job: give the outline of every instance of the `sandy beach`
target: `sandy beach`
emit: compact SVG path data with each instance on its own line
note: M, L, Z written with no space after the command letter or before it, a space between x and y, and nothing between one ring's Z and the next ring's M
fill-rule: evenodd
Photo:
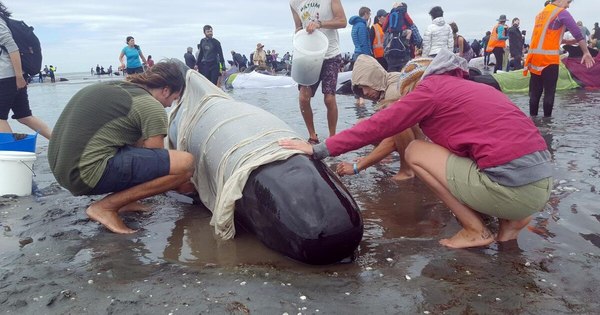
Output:
M127 215L125 224L140 230L132 235L116 235L88 219L83 210L100 196L74 197L55 182L47 163L47 140L38 137L33 195L25 197L1 196L0 204L0 313L13 314L382 314L595 314L600 307L600 135L600 91L572 90L557 93L553 118L535 121L552 153L554 165L554 187L550 201L520 236L518 242L466 250L447 249L438 244L439 239L453 235L460 228L446 207L417 179L396 183L389 179L398 169L398 157L394 155L359 175L341 178L361 207L365 225L365 234L353 263L324 266L309 266L293 261L266 248L251 235L241 230L233 241L215 240L208 210L172 193L144 200L152 209L151 213ZM231 90L232 97L271 111L302 134L306 131L298 109L296 88ZM69 98L81 88L102 79L82 77L54 84L30 84L29 94L33 112L53 126ZM352 96L338 96L340 131L375 112L371 104L357 109ZM319 92L313 103L318 134L326 134L325 108ZM366 154L369 147L324 161L333 168L338 161L349 161ZM526 113L528 97L524 94L510 94L510 98ZM29 132L16 123L10 122L16 132ZM490 221L490 228L497 228L497 222Z

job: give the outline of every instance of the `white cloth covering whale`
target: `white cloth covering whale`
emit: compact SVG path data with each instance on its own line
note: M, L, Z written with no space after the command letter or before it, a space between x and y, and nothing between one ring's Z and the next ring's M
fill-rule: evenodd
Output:
M269 112L243 102L236 101L197 72L189 70L186 74L186 88L181 100L172 109L169 115L169 132L168 143L170 148L190 152L197 158L192 182L196 187L202 202L213 214L211 221L217 236L222 239L231 239L235 236L234 213L236 200L240 199L246 182L251 172L260 166L279 160L284 160L300 152L282 149L276 141L283 138L300 138L289 125Z

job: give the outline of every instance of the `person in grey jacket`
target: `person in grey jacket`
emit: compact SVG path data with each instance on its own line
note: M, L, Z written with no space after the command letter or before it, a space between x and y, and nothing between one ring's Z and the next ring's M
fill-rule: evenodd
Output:
M512 59L507 65L507 71L514 70L519 70L523 68L522 62L523 56L523 49L524 43L523 36L519 28L520 22L519 18L514 18L512 21L512 26L508 30L508 36L510 55Z
M42 120L32 115L29 103L27 91L27 82L21 67L21 59L19 49L12 36L12 34L6 23L5 19L12 15L0 1L0 132L5 133L12 133L12 129L8 123L8 115L11 110L13 113L12 118L38 132L47 139L50 139L52 131Z
M423 48L422 57L435 57L441 49L446 49L453 52L454 40L452 29L445 21L443 17L443 11L440 6L436 6L431 9L429 13L432 19L432 24L427 27L423 37Z

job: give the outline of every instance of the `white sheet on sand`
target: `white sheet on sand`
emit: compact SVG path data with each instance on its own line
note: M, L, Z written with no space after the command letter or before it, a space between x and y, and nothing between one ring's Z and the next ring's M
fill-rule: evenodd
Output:
M270 88L291 87L297 86L297 84L290 76L274 75L268 75L252 71L249 73L237 73L235 79L232 80L231 85L234 89L236 89ZM351 79L351 70L346 72L342 72L338 74L338 82L337 80L338 87L344 82Z
M180 101L169 113L169 147L189 152L194 155L196 168L192 180L204 205L214 213L211 222L217 236L223 239L232 239L235 234L234 217L235 201L241 198L245 184L251 172L259 166L284 159L301 152L282 149L276 142L283 138L299 138L290 126L272 114L255 106L236 101L197 72L189 70L186 75L186 89Z

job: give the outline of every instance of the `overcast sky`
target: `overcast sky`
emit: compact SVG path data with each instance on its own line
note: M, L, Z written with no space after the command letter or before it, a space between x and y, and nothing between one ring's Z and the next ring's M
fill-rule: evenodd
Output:
M195 47L203 36L202 28L206 23L214 27L214 36L221 42L226 59L231 59L229 51L234 50L249 55L259 41L264 44L266 49L274 49L281 54L292 50L292 37L294 26L288 0L173 0L169 1L151 0L0 0L13 12L13 18L21 19L33 26L42 43L44 64L57 66L59 72L84 72L99 64L107 68L110 64L117 68L119 53L125 45L125 38L130 35L135 37L145 55L152 55L156 61L166 57L182 58L188 46ZM434 1L404 0L408 5L409 13L421 31L431 22L428 12L431 7L441 5L447 22L454 21L458 24L461 34L470 40L483 37L484 33L492 28L500 14L506 14L510 22L513 17L521 18L521 30L527 30L530 37L534 17L543 6L543 0L438 0ZM600 0L575 0L569 10L576 20L580 20L591 30L594 23L600 21ZM389 0L342 0L347 19L356 14L361 6L370 7L373 17L377 10L382 8L389 12L394 2ZM350 35L351 26L339 31L342 51L354 51Z

